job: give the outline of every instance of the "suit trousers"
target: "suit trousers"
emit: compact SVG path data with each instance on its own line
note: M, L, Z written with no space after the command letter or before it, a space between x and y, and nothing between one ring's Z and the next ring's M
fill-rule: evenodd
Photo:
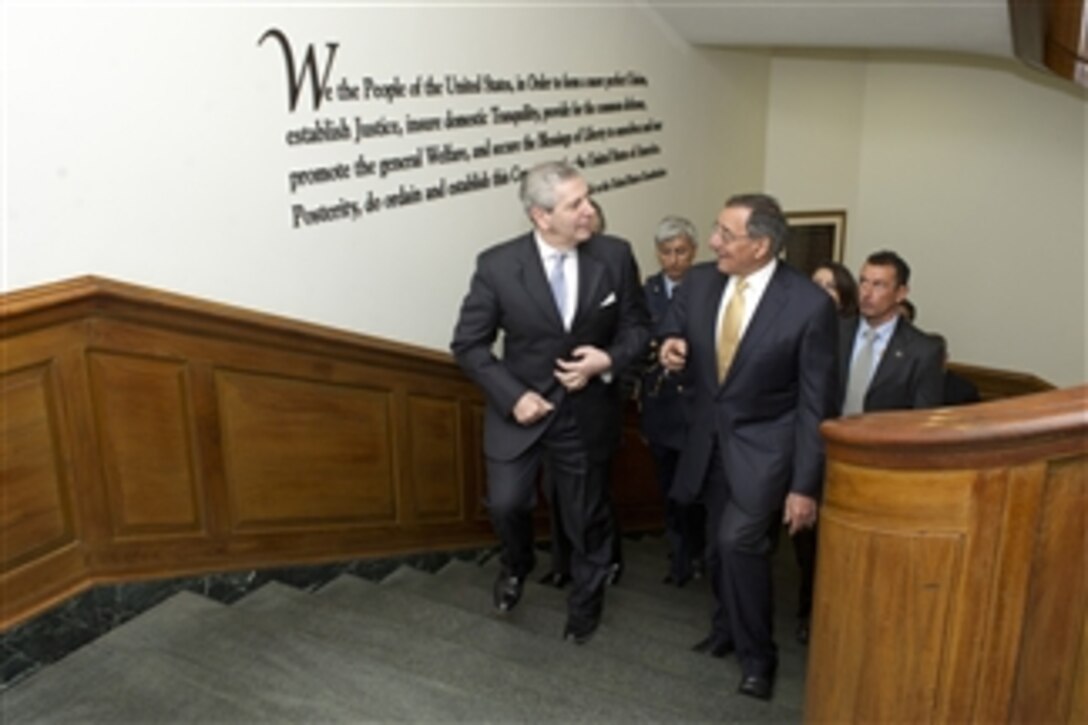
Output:
M562 521L562 512L549 471L545 464L542 480L542 488L548 501L551 524L551 540L550 544L551 564L551 571L557 574L571 576L571 545L565 533ZM613 542L611 563L623 566L622 546L622 537L615 508L610 495L608 485L605 489Z
M613 530L610 522L608 500L608 462L591 459L585 447L572 408L567 400L551 413L553 420L540 439L523 454L511 461L487 460L488 488L488 507L493 526L503 545L502 568L508 576L526 577L535 565L532 514L537 502L535 484L541 465L545 460L560 511L562 527L571 546L571 573L573 586L568 601L568 613L573 624L588 624L599 620L613 549Z
M665 500L665 534L670 550L670 563L669 572L675 581L685 581L693 575L693 561L703 559L706 540L704 536L705 516L702 503L680 503L669 497L680 454L679 450L651 442L648 447L654 460L658 482Z
M712 620L713 636L717 641L733 641L743 674L772 678L777 667L777 649L773 639L772 555L775 547L777 528L781 521L781 511L751 512L740 509L730 494L730 487L719 462L719 453L715 446L703 496L707 506L708 568L715 598L715 608Z
M795 558L800 570L801 576L799 588L797 617L805 621L810 617L813 604L814 579L816 564L817 532L816 528L800 530L792 537L792 541Z

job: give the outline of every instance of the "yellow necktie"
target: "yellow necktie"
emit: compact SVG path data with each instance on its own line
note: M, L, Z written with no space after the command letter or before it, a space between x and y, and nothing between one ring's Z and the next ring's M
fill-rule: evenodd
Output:
M717 361L718 383L723 382L734 357L739 343L745 311L745 304L744 293L748 286L747 280L739 278L732 297L726 308L718 333L717 350Z

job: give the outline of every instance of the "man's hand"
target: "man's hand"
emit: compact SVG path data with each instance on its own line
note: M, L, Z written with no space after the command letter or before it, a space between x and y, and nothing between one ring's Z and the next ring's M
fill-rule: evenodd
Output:
M588 345L583 345L572 350L572 360L556 360L557 368L555 376L565 389L572 392L584 388L593 377L609 370L612 364L610 356L602 350L594 346Z
M554 410L554 405L535 391L526 391L518 400L513 409L513 415L518 423L525 426L530 425L542 419Z
M818 507L815 499L798 493L789 493L786 498L784 510L783 523L788 526L788 532L791 537L801 530L815 527Z
M688 350L687 340L681 338L670 337L663 341L660 346L658 352L658 358L663 368L671 372L676 372L680 371L685 367Z

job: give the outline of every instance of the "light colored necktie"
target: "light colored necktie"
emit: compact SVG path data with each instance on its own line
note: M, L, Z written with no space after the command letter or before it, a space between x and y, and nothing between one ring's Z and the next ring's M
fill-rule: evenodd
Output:
M739 278L732 297L722 317L722 321L718 332L717 355L717 361L718 383L723 382L735 355L740 339L745 310L745 302L744 293L748 286L747 280Z
M875 331L868 327L862 330L862 343L850 367L848 375L848 385L845 400L843 406L843 415L849 415L863 412L865 396L868 389L871 377L875 354Z
M555 255L554 263L550 275L549 281L559 314L561 320L565 326L566 320L567 289L565 275L565 265L566 253L560 253Z

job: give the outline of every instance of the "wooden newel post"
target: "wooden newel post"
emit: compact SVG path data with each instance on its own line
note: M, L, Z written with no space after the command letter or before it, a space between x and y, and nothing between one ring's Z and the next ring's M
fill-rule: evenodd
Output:
M1087 722L1088 710L1088 385L967 407L869 415L829 421L822 428L828 444L828 471L819 534L819 554L804 713L808 722Z

